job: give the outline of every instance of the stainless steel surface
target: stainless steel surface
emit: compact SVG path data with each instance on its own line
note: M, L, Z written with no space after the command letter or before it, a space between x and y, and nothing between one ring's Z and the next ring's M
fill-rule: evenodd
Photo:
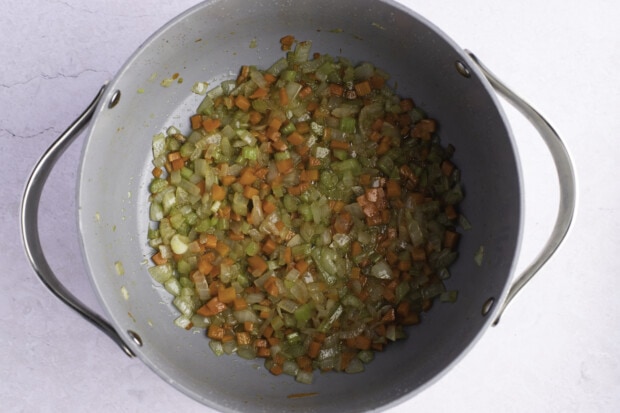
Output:
M498 323L503 312L511 301L553 255L564 239L570 228L576 207L576 180L571 159L566 147L558 134L545 118L530 105L509 88L480 61L472 52L467 52L496 90L503 96L529 120L540 134L548 148L552 156L557 173L560 193L560 197L557 215L551 234L542 249L531 264L519 275L512 285L496 316L494 324Z
M85 110L52 145L39 160L35 166L27 182L22 200L20 219L21 223L21 232L26 254L35 272L43 283L54 295L111 338L128 356L133 357L133 353L110 324L100 316L87 307L60 282L47 262L39 237L38 217L39 213L39 203L42 191L48 176L57 160L65 150L88 124L107 87L103 86L94 99Z

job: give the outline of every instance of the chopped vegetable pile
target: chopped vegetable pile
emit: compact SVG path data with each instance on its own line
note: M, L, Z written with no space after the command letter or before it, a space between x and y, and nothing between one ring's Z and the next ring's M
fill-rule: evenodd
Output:
M282 42L290 51L266 70L243 65L236 80L225 81L210 90L190 120L192 132L184 135L174 126L153 138L154 170L151 184L149 244L158 251L152 256L151 276L173 296L173 303L181 314L174 323L185 329L204 328L214 354L235 354L246 359L263 358L267 369L274 374L290 374L303 383L312 383L314 370L358 372L391 342L405 337L404 327L420 323L420 314L430 309L434 300L455 302L457 291L447 291L442 281L450 276L448 268L457 257L459 204L463 197L459 171L450 159L455 148L441 146L436 123L410 100L398 97L388 85L388 75L368 62L355 65L345 59L310 52L311 41L293 42L288 35Z

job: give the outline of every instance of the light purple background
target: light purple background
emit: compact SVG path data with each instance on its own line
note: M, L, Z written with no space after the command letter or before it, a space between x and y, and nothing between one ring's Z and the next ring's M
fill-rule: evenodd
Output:
M562 136L573 157L579 181L578 209L572 230L560 250L509 307L499 326L488 331L475 347L454 369L418 396L390 412L616 412L620 409L620 271L617 260L620 241L618 177L620 126L620 3L612 0L497 1L485 0L408 1L402 1L437 25L461 46L473 50L490 68L547 117ZM40 412L77 411L112 412L208 411L164 382L139 361L127 358L111 341L52 296L37 279L26 260L20 238L18 216L24 182L38 157L86 106L104 81L111 78L133 51L155 30L180 12L195 4L196 0L81 1L5 0L0 15L0 340L0 410L4 412ZM69 288L85 302L100 309L84 273L75 221L75 182L83 138L66 152L51 176L42 198L41 236L52 266ZM550 158L536 133L514 110L506 108L521 154L526 190L526 223L519 270L525 267L545 242L557 205L557 185Z

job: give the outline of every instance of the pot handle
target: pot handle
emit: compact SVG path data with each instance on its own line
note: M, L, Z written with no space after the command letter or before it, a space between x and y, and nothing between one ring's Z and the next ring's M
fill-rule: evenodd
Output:
M498 313L493 325L497 325L503 312L511 301L542 267L555 252L565 237L571 224L576 204L576 181L570 155L558 134L542 115L510 89L491 72L471 51L465 51L481 71L496 91L505 98L533 125L542 137L552 156L558 177L560 194L559 206L553 229L543 248L534 260L513 283Z
M26 253L31 265L39 278L47 288L63 302L101 330L107 335L130 357L135 357L134 353L124 342L119 335L109 323L86 306L63 286L50 267L43 252L39 236L38 221L39 204L43 188L52 169L59 158L85 127L93 116L94 112L106 89L107 85L102 86L95 98L81 115L73 122L47 150L36 164L26 184L22 200L20 215L22 239L25 247Z

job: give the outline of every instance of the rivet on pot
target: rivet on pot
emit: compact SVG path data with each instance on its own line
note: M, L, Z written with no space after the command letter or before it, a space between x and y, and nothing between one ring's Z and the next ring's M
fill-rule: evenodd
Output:
M456 69L458 73L467 78L471 77L471 72L469 68L461 61L456 61L455 64Z
M113 108L119 103L121 96L121 92L120 90L116 90L112 95L109 102L108 107L109 109Z
M481 315L486 316L490 311L494 303L495 299L492 297L491 297L485 301L482 307Z
M135 344L141 347L143 344L141 337L135 332L131 330L128 330L127 333Z

